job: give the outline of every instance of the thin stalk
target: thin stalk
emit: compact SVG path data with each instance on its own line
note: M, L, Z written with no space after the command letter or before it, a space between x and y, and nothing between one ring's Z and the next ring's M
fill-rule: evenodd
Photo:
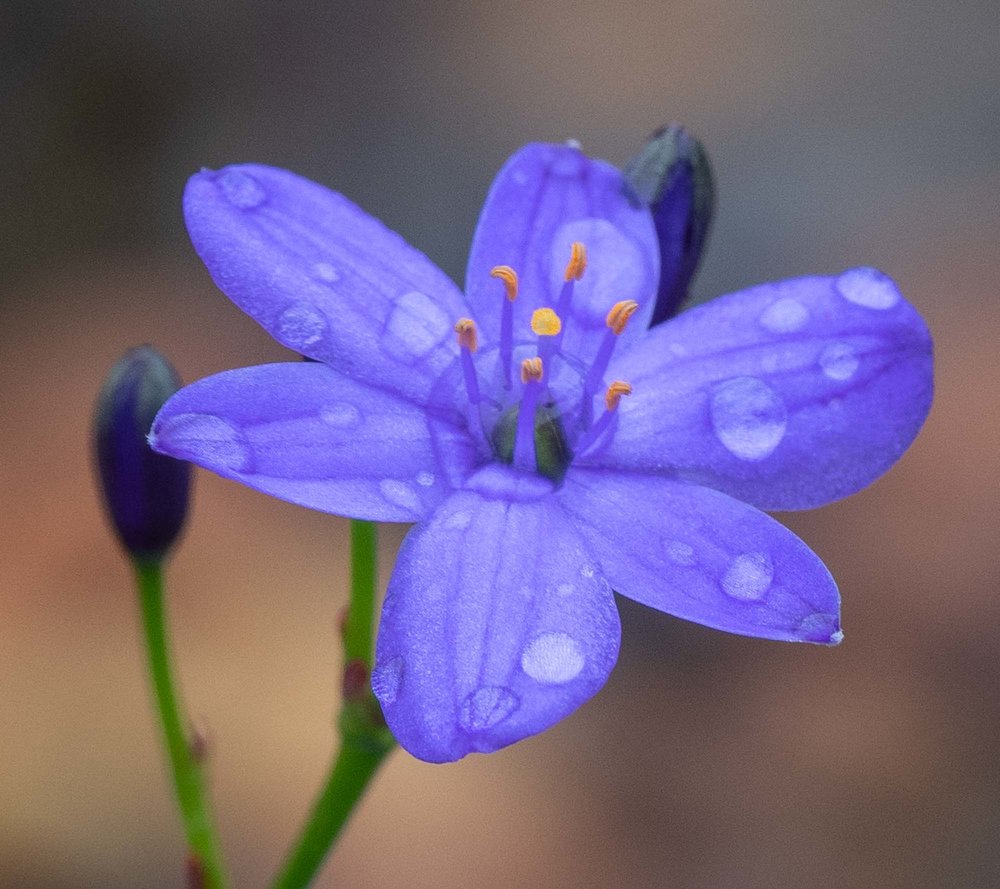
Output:
M176 797L178 801L190 855L189 870L191 879L207 889L224 889L226 884L218 839L212 819L203 766L192 749L190 737L186 729L171 662L165 615L163 573L160 562L136 562L136 575L148 660L148 666L164 740L169 759Z

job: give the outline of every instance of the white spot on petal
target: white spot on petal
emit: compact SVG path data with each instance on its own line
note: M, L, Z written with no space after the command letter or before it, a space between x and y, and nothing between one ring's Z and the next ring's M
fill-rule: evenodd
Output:
M227 169L220 174L216 181L227 200L234 206L242 210L252 209L260 205L266 199L266 192L259 182L249 174L239 170Z
M422 503L413 488L405 482L393 479L385 479L378 484L382 494L390 503L416 513L422 512Z
M451 333L451 322L444 310L426 294L416 291L411 291L400 296L395 302L388 318L384 343L386 349L399 360L409 361L426 356Z
M694 548L688 544L678 540L672 540L667 545L666 550L668 558L675 564L686 567L690 567L694 565L696 561Z
M900 300L900 293L892 279L879 270L869 267L860 267L846 271L837 278L836 287L844 298L857 305L878 310L886 310L893 307Z
M387 706L393 704L397 697L403 676L404 664L402 657L397 656L375 667L371 676L371 687L373 692L382 704Z
M818 361L823 372L828 378L838 381L848 380L854 375L859 365L859 361L854 347L845 342L836 342L826 346L820 353Z
M292 348L308 347L320 341L326 334L328 325L325 316L316 308L306 302L297 302L286 308L279 317L277 323L279 335L283 343Z
M472 514L467 511L461 511L453 514L444 521L443 526L446 530L452 530L459 531L467 529L470 525L472 520Z
M548 632L537 637L524 649L521 659L521 667L527 675L540 683L557 685L569 682L576 678L584 668L585 658L578 642L564 632Z
M562 583L557 586L556 591L559 596L564 597L570 596L574 593L575 589L574 585L570 583Z
M772 453L784 437L787 426L787 416L784 404L775 391L761 380L749 377L739 377L727 381L718 386L711 397L710 411L712 423L717 436L723 445L738 458L750 461L763 460Z
M434 474L428 471L422 471L417 474L416 479L418 484L424 487L429 487L433 486L435 482L435 478Z
M321 409L320 416L323 422L333 427L345 429L359 426L363 417L358 408L354 405L347 402L334 402Z
M761 314L759 319L761 324L768 330L774 333L791 333L802 329L808 321L810 316L809 310L800 302L791 298L781 298L769 305Z
M734 558L721 579L721 585L725 593L731 597L745 601L755 601L764 597L773 582L773 565L767 553L755 552L744 553Z
M331 264L327 262L318 262L313 267L313 271L316 277L322 281L328 283L332 283L338 281L340 276L335 267Z

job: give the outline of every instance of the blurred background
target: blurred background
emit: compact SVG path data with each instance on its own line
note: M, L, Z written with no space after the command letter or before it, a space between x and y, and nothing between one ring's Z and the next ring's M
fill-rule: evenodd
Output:
M216 291L186 239L179 205L185 179L198 168L254 159L290 168L345 192L462 280L470 235L493 172L525 140L579 138L588 152L622 164L658 124L678 119L708 144L717 176L719 211L694 294L701 299L762 281L868 263L887 269L926 317L937 342L937 401L921 437L894 470L864 493L824 510L781 517L823 557L842 586L846 640L839 649L781 645L712 632L622 601L623 654L606 690L556 729L497 754L437 768L394 753L318 881L318 887L691 887L695 889L991 889L1000 883L1000 446L999 310L1000 12L995 2L736 0L507 3L89 2L6 0L0 6L0 691L0 887L183 887L183 850L141 663L136 605L127 566L107 532L92 483L88 437L92 404L103 376L125 348L149 340L168 354L188 381L226 368L283 359L283 350ZM296 508L199 472L193 518L169 574L174 637L188 708L211 737L214 796L236 887L264 887L296 830L331 757L338 686L337 615L346 600L346 521ZM389 526L382 533L383 581L406 528Z

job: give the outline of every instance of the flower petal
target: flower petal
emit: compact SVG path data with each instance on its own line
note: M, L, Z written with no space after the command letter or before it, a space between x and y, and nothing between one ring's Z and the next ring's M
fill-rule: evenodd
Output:
M720 492L656 476L619 474L600 470L571 469L558 496L617 592L669 614L730 632L771 639L839 644L839 594L833 579L819 558L796 536L767 515Z
M514 306L515 342L536 342L529 323L533 309L557 306L573 241L583 242L587 251L586 273L576 284L570 317L565 319L563 350L590 360L605 329L605 317L616 301L634 299L642 305L625 336L639 336L651 317L659 270L659 249L650 211L638 202L629 201L622 173L606 162L587 158L577 147L551 144L529 144L514 154L497 175L483 208L470 252L466 283L467 297L486 341L498 342L504 287L488 274L493 266L509 265L517 272L520 280L519 296Z
M931 337L921 317L900 295L892 279L873 269L859 268L835 277L810 277L759 286L697 307L652 330L639 344L612 362L608 377L630 381L634 394L620 405L616 432L580 463L680 475L770 510L811 508L854 493L876 479L898 459L916 435L929 409L932 393Z
M156 451L192 462L270 495L317 510L373 521L414 522L430 514L468 472L474 461L474 445L465 433L443 419L393 394L360 384L320 363L295 362L237 369L211 376L182 389L166 403L154 421L149 441Z
M285 170L248 163L197 174L190 179L184 197L185 218L194 245L220 289L282 344L358 379L373 382L421 401L429 399L437 377L458 355L451 325L467 312L462 295L451 280L418 251L343 196ZM454 392L444 389L433 398L447 404Z
M372 684L391 730L402 745L416 757L432 762L454 761L471 752L490 752L546 729L576 709L602 687L617 658L620 636L618 614L609 585L595 570L580 539L550 498L510 503L465 490L446 501L430 521L413 529L403 544L389 586L380 626Z

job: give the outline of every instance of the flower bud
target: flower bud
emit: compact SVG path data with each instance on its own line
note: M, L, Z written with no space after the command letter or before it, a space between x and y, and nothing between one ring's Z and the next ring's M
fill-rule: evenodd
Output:
M659 287L650 326L658 324L674 315L688 294L688 287L697 269L707 238L715 203L714 183L707 154L702 144L678 124L671 124L653 133L644 146L626 165L624 173L636 199L650 206L659 242L661 262Z
M156 561L163 557L176 540L186 517L190 479L190 464L155 452L148 446L147 435L156 413L180 385L176 372L163 356L150 346L144 345L131 350L121 358L108 375L97 402L94 433L97 462L104 502L116 534L129 555L138 561Z

